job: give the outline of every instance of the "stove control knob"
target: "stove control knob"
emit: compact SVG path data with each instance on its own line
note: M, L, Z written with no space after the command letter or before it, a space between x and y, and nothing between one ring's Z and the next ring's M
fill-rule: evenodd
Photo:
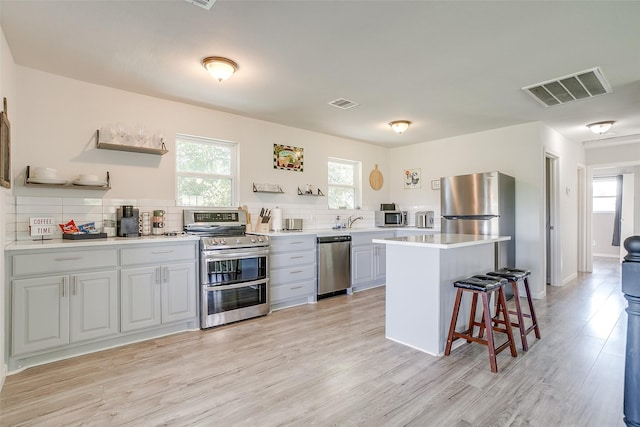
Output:
M256 243L256 241L257 241L255 237L251 237L250 239L251 243Z
M261 237L258 237L258 242L262 242L260 243L264 242L264 241L263 237L259 236Z
M222 237L219 242L221 245L226 245L227 242Z
M237 238L236 241L237 244L241 244L243 241L243 239L241 238Z
M210 240L211 244L213 245L217 245L218 243L216 239L214 238Z

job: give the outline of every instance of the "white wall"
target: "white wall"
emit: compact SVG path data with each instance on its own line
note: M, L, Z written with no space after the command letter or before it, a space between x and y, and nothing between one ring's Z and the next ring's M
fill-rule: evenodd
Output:
M620 254L620 247L612 246L611 242L612 242L614 219L614 213L606 212L594 212L592 215L592 251L594 256L604 256L617 258Z
M5 38L4 33L0 27L0 100L6 96L8 103L8 117L13 127L13 120L18 117L14 102L16 98L15 83L15 63ZM5 357L5 297L6 293L4 255L0 256L0 302L0 390L2 387L6 374L7 369ZM7 243L7 225L8 217L13 214L11 207L13 198L10 190L0 187L0 248L4 248Z
M391 199L404 207L415 203L440 207L440 191L430 189L430 181L445 176L492 171L496 170L516 178L516 256L518 267L532 269L531 285L533 293L538 297L545 295L544 196L544 149L553 149L560 158L560 188L570 187L574 190L560 201L560 229L567 229L562 235L562 265L561 275L563 282L577 274L577 230L575 226L577 214L576 183L576 162L585 162L581 145L570 143L555 132L539 122L515 126L392 149L389 180ZM422 189L403 190L404 170L420 168L423 176Z
M558 187L558 197L559 221L556 225L555 229L559 237L559 248L561 256L560 265L560 283L553 284L565 284L577 276L578 232L578 194L577 169L579 164L585 164L585 152L582 144L570 142L557 132L543 125L542 129L542 140L546 152L551 153L558 157L559 166Z
M39 195L45 191L22 186L26 166L50 166L58 169L65 178L71 178L80 173L111 174L112 189L103 197L116 198L142 198L168 200L175 200L175 134L180 133L221 139L240 143L240 203L263 202L272 206L279 203L326 204L326 198L298 197L296 187L312 184L326 191L327 181L326 161L330 156L363 161L363 207L375 207L381 202L388 200L388 189L386 185L378 192L368 186L368 175L376 163L385 175L388 168L388 149L360 142L335 137L185 104L132 93L70 79L18 66L19 115L14 124L14 165L17 178L16 195ZM103 126L116 123L132 126L143 125L150 131L162 131L167 138L168 155L160 156L95 149L95 130ZM304 173L273 169L273 143L291 145L304 148ZM281 184L286 195L268 195L252 192L252 182ZM56 195L69 195L69 190L52 190ZM88 197L101 197L92 191Z

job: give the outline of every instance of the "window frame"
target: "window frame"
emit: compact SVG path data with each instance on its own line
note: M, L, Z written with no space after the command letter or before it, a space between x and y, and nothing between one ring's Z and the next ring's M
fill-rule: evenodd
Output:
M227 208L237 206L239 202L239 156L240 144L236 142L206 137L183 134L176 134L175 175L175 194L176 206L183 207ZM230 156L229 175L213 173L204 173L184 172L179 170L178 165L178 147L181 142L193 143L205 145L213 145L223 147L230 148ZM231 182L231 203L229 206L209 205L197 205L183 204L179 193L178 184L180 177L200 177L208 179L229 179Z
M615 176L603 176L601 177L593 177L592 182L592 187L593 189L593 184L597 181L613 183L613 195L600 195L596 196L592 190L592 213L615 213L615 206L617 195L617 181ZM594 204L595 199L613 199L613 206L614 206L612 210L596 210Z
M328 157L327 164L327 207L331 210L344 210L344 207L331 207L329 199L329 196L331 192L331 188L352 188L354 192L354 206L345 208L348 209L357 209L361 206L362 194L362 162L360 161L340 158L332 157ZM353 185L341 184L333 184L329 182L329 167L330 163L335 163L352 166L353 170Z

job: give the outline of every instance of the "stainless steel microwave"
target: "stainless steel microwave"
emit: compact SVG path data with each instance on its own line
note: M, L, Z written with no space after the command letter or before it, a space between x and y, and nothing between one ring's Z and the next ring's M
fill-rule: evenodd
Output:
M401 227L407 225L407 211L375 211L375 225L378 227Z

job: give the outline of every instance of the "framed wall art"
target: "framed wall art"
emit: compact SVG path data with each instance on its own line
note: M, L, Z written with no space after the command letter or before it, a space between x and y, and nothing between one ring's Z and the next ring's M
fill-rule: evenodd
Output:
M7 115L7 101L5 97L3 100L3 110L0 114L0 186L7 188L11 188L11 169L10 146L10 124Z
M417 189L421 188L421 169L406 169L404 172L404 189Z
M273 153L273 165L274 169L279 169L303 172L304 160L303 148L277 144L274 144Z

